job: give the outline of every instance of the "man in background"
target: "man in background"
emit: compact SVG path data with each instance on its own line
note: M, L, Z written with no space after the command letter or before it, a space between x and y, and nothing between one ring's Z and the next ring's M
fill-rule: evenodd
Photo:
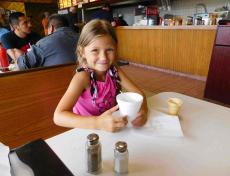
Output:
M111 10L109 4L104 4L101 9L96 12L93 16L93 19L99 19L106 20L111 23L113 20L113 15Z
M70 7L69 10L68 19L70 27L76 32L78 33L79 31L78 23L78 19L77 8L75 7Z
M57 65L71 63L75 63L76 61L76 57L75 52L78 39L78 34L73 31L69 26L68 21L64 16L56 14L49 16L48 25L48 33L49 35L40 40L35 44L37 45L33 45L27 53L24 53L19 50L16 51L17 59L17 64L20 70L23 70L31 68L38 67Z
M118 15L119 25L122 26L128 26L127 22L123 19L123 15L121 14Z
M7 51L8 56L10 57L9 59L10 63L12 60L16 60L15 51L15 49L21 50L22 53L26 53L27 51L30 47L30 45L35 44L40 38L41 37L34 33L31 33L31 28L29 25L27 18L23 13L19 12L15 12L11 14L10 13L9 20L10 26L12 27L12 31L2 35L1 40L3 46Z

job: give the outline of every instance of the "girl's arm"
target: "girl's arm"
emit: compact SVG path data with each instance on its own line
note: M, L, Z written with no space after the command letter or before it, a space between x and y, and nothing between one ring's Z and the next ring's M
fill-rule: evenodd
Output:
M89 77L88 73L84 72L80 72L75 74L75 75L71 81L69 86L63 97L61 99L54 113L54 123L60 126L74 128L100 129L113 132L119 130L125 126L127 122L124 118L112 118L111 114L117 110L118 108L117 106L103 113L100 117L100 118L92 116L84 116L78 115L72 112L72 109L75 104L82 93L84 89L86 89L89 85Z
M117 67L118 73L121 80L121 86L126 90L130 92L135 92L141 94L143 97L143 103L139 112L137 115L136 119L132 121L132 124L135 126L141 126L145 124L147 120L147 112L148 114L147 102L145 94L141 91L135 83L129 79L126 75L121 69Z

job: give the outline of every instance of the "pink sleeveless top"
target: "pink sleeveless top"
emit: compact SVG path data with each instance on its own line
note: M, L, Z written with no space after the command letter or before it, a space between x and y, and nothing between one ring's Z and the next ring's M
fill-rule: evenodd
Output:
M90 80L91 84L90 88L85 89L82 93L78 100L73 108L73 112L80 115L85 116L97 116L116 105L116 96L117 92L116 79L113 79L113 76L111 76L112 71L108 70L106 74L106 77L104 82L93 79ZM92 71L90 77L93 78L92 73ZM83 70L86 71L88 70Z

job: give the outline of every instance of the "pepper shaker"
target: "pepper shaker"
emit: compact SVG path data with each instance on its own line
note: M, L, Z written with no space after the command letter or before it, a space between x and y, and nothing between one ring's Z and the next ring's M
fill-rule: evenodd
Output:
M117 174L124 174L128 173L128 160L129 156L127 148L127 143L122 141L118 141L115 145L114 154L114 172Z
M101 145L99 141L99 136L97 134L93 133L87 136L86 148L86 152L87 168L87 172L93 174L99 174L101 172L102 166L101 148Z

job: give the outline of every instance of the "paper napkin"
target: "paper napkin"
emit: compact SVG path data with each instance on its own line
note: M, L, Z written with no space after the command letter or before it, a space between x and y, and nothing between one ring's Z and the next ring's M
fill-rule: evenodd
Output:
M9 147L4 145L5 144L0 143L0 175L3 176L11 176L10 169L10 165L8 156L9 152Z
M159 136L160 137L183 137L183 132L180 124L179 117L177 116L168 115L168 114L158 111L154 109L149 109L149 114L147 123L141 128L139 128L132 131L139 133L137 134L143 135L149 137Z

